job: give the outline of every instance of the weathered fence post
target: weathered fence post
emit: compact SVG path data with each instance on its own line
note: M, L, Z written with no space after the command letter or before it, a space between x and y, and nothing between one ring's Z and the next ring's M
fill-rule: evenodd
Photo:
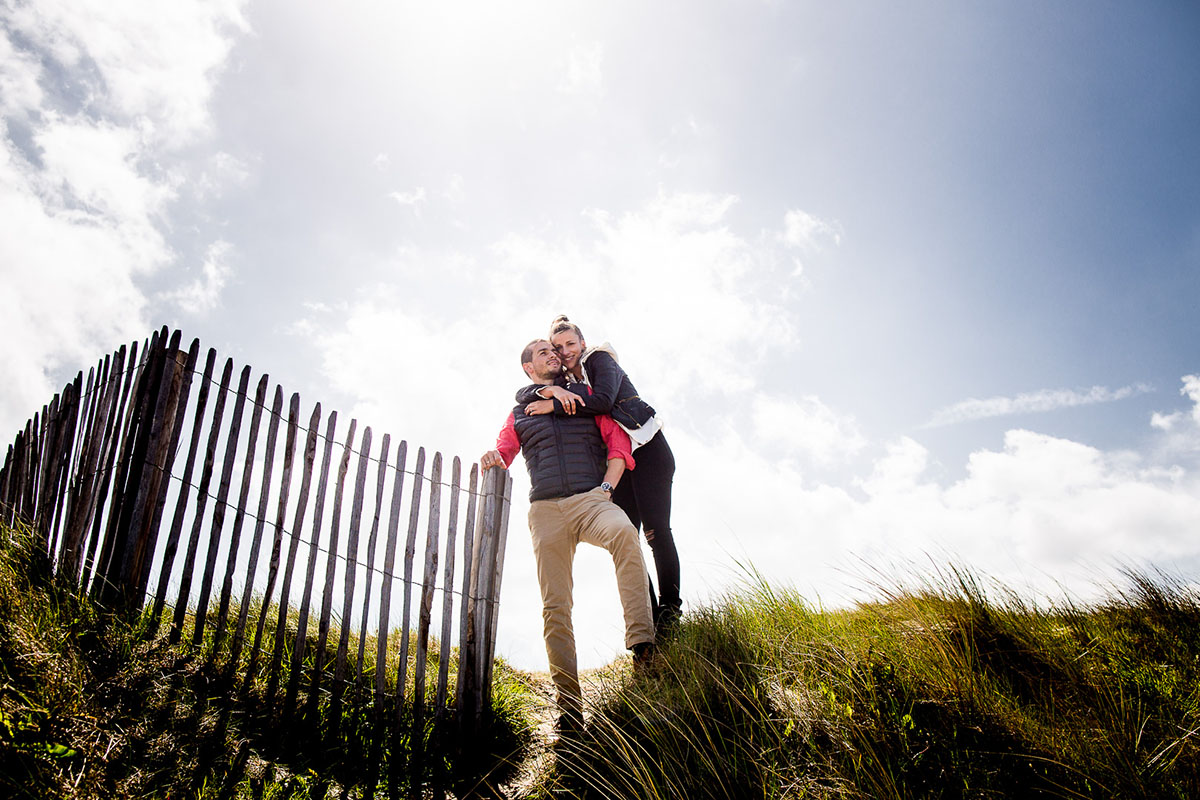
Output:
M414 688L412 738L412 789L414 796L419 796L421 775L425 762L425 680L432 607L438 560L438 536L441 519L441 491L442 453L435 453L431 469L427 535L425 546L425 563L423 572L414 673Z
M33 419L26 427L22 469L24 482L23 490L19 499L18 516L28 524L33 525L36 521L34 507L39 478L38 467L40 460L40 437L41 421L44 417L45 411L43 406L43 411L34 415Z
M172 524L165 547L152 613L151 635L156 634L165 603L167 586L174 564L189 498L192 492L191 482L195 460L198 450L204 413L206 409L212 373L216 359L216 350L209 349L198 395L189 447ZM192 345L198 351L199 340ZM189 354L189 365L195 366ZM202 503L197 516L202 516Z
M269 563L267 584L263 594L263 604L258 617L255 636L241 694L246 695L253 680L271 603L271 599L278 576L278 571L282 548L295 453L295 446L298 434L300 403L299 394L293 394L290 400L283 469L281 480L272 549ZM281 588L282 595L279 605L278 617L286 620L287 596L290 586ZM269 688L264 709L269 711L273 704L273 689ZM289 544L289 557L287 575L289 585L294 546ZM277 676L271 669L268 686ZM272 666L277 667L279 662L273 659Z
M478 505L475 538L473 542L468 612L463 622L467 628L465 652L460 652L460 735L466 738L472 735L481 725L490 693L485 681L490 666L486 662L490 652L489 635L498 598L495 575L498 566L499 534L504 512L504 499L508 481L508 471L495 468L485 471L481 501Z
M187 354L179 351L179 332L175 333L165 355L166 360L157 389L158 397L148 450L148 462L140 485L130 529L132 546L127 552L121 579L131 594L128 601L132 607L139 607L144 603L172 469L187 407L191 378L199 351L199 340L194 340Z
M459 714L460 727L466 711L470 669L468 662L469 640L475 634L469 623L472 600L472 575L475 571L474 566L474 546L477 500L479 496L479 485L480 469L478 464L473 464L470 473L468 499L463 537L462 587L460 609L458 677L456 683L456 704Z
M180 601L176 605L169 640L172 645L180 640L189 602L204 514L208 499L228 387L232 376L233 362L229 358L224 367L214 407L200 483L197 489L197 505L186 551L178 596Z
M254 583L257 570L260 548L266 523L271 479L273 472L276 442L282 416L283 394L282 387L277 385L270 414L264 460L264 467L254 533L249 552L249 559L243 582L243 593L239 611L236 630L231 643L230 660L231 669L236 666L243 646L246 625L253 596ZM260 618L265 617L270 595L264 597L263 606L260 610Z
M359 635L358 660L355 682L357 689L362 683L366 653L366 645L371 598L379 529L387 475L390 444L390 434L385 433L382 438L379 459L379 465L377 474L374 511L368 539L364 594ZM382 664L376 661L376 671L380 670Z
M104 442L110 419L117 371L116 360L123 356L123 347L118 353L105 357L92 389L93 394L87 422L71 482L70 497L58 562L58 575L72 582L79 578L82 565L81 548L93 514L101 461L104 455Z
M52 480L50 475L53 461L54 441L58 426L60 395L55 395L47 406L43 406L39 439L39 451L36 463L37 482L32 495L32 517L34 529L39 532L43 549L48 546L49 539L47 526L44 521L44 516Z
M205 562L195 616L192 644L197 647L202 643L210 596L215 574L224 520L228 505L228 498L236 456L236 452L250 375L250 368L247 364L241 373L232 417L230 423L223 466L213 516ZM216 653L217 645L214 644L212 653Z
M440 637L438 678L435 699L435 708L441 722L445 715L451 648L454 596L452 589L454 584L455 552L458 525L461 475L461 461L457 456L452 460L451 479L451 494L448 506L449 518L447 523L445 548L446 558L443 579L442 627Z
M322 597L321 615L318 628L318 642L314 655L312 686L308 700L308 706L315 730L319 722L318 705L320 695L319 691L326 663L328 641L333 603L333 594L338 556L338 545L340 537L342 506L346 478L353 449L357 420L352 418L338 469L325 574L325 581Z
M125 405L128 400L133 384L133 375L137 373L138 343L133 341L128 352L128 363L124 346L117 351L114 361L108 408L104 417L104 425L100 432L100 460L97 464L95 481L83 522L84 530L80 531L80 536L85 536L88 542L79 564L80 588L89 588L96 571L96 552L100 544L104 513L104 505L108 500L108 493L114 479L113 470L121 440L122 422L125 418Z
M402 610L400 650L395 689L396 698L394 735L397 739L401 736L407 676L407 665L410 643L410 625L412 566L415 554L415 539L418 527L420 503L424 477L425 451L423 447L418 449L417 459L413 475L414 480L411 495L409 524L405 552L405 565L402 584L404 594ZM391 764L390 787L393 795L398 794L402 771L406 766L401 758L394 757ZM399 748L393 747L394 752Z
M50 537L47 553L52 560L58 546L60 524L65 506L70 467L81 399L82 371L73 382L63 389L59 425L54 440L50 484L52 488L46 500L48 508L44 515Z
M341 627L335 659L335 666L331 690L329 740L335 741L340 727L345 675L353 613L353 601L357 575L359 544L359 536L372 437L371 427L367 426L364 430L361 442L346 547L345 568L343 580L343 603L340 619Z
M134 396L114 495L109 527L98 573L98 602L112 609L129 610L135 605L132 589L132 571L138 564L138 527L144 514L140 505L157 484L153 470L148 470L155 434L161 434L161 418L157 417L164 373L172 354L178 347L178 331L170 347L166 345L167 328L153 335L146 351L144 365L135 385Z
M230 537L224 578L220 595L213 648L214 653L220 649L223 643L232 596L233 582L240 550L241 533L246 515L250 489L252 484L258 436L269 381L268 376L264 374L257 385L253 406L242 475L242 481ZM269 461L265 469L270 470ZM230 658L236 658L235 652Z
M10 484L12 483L13 473L12 467L13 463L14 447L11 443L8 447L4 463L0 470L0 522L9 523L8 513Z
M369 764L369 785L373 788L379 773L379 764L385 735L388 730L387 715L384 702L387 676L387 654L390 635L390 614L392 591L394 579L394 566L403 495L407 450L407 441L401 440L397 448L395 477L393 486L385 550L385 559L381 581L376 660L376 673L374 703L374 721L375 727ZM395 790L397 770L393 768L389 772L389 786ZM402 693L398 691L395 699L398 706L402 700Z
M499 604L506 550L508 521L511 504L511 493L513 481L511 473L505 470L497 490L498 519L495 524L494 535L496 539L496 546L493 554L491 583L489 589L488 623L484 646L487 652L483 653L484 672L482 682L483 697L480 706L490 709L495 648L499 617Z
M61 567L71 529L71 521L75 515L79 499L80 479L87 454L87 449L100 393L100 372L108 357L97 366L89 369L87 381L80 397L80 405L76 431L73 437L71 458L64 477L66 482L60 532L61 540L57 549L52 548L51 557L55 559L56 569L61 578Z
M304 654L307 642L308 617L320 543L320 536L326 488L332 456L337 416L336 411L332 411L329 416L324 437L325 443L320 476L318 483L305 584L298 617L284 711L285 727L294 712Z
M267 712L273 711L282 661L290 602L291 585L295 563L302 535L304 520L308 504L321 418L321 404L317 403L312 413L307 431L304 459L301 477L301 484L291 533L288 553L280 595L274 641L266 695ZM298 396L293 396L293 407L298 410ZM290 713L289 706L285 705L284 718Z
M108 454L100 501L94 521L86 568L91 585L91 597L101 599L106 593L111 595L113 590L108 583L124 506L125 491L136 438L137 421L142 400L143 379L151 345L157 346L158 335L157 331L142 349L142 358L137 357L137 341L133 344L120 400L120 406L111 431L111 447ZM107 518L101 535L101 524L104 517L102 508L109 499ZM111 501L107 494L111 491Z

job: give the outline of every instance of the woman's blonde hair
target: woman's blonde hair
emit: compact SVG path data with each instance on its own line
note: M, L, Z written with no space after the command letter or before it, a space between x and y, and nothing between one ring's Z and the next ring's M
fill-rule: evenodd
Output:
M571 322L566 315L559 315L552 321L549 336L552 337L558 333L566 331L573 331L581 342L585 340L583 335L578 326Z

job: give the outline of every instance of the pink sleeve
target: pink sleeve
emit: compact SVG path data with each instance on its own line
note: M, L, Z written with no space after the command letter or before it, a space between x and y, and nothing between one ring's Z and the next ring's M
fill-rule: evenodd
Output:
M632 470L635 466L630 439L625 431L608 415L596 416L602 437L608 449L608 460L619 458L624 459L627 470Z
M515 419L513 413L510 413L496 440L496 447L504 461L506 467L510 466L520 450L520 442L515 430Z

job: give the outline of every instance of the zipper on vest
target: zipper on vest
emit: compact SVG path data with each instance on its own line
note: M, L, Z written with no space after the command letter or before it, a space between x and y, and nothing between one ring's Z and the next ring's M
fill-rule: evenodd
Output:
M554 415L550 415L553 426L556 446L556 450L559 462L560 486L560 497L565 497L570 495L567 470L568 466L564 449L559 419Z

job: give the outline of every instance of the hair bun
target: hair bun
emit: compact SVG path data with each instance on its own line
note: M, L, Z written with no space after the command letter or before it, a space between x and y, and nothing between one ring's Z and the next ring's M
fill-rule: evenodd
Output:
M559 333L566 331L570 331L574 333L582 343L584 337L578 326L571 322L566 315L560 315L551 323L549 336L552 337Z

